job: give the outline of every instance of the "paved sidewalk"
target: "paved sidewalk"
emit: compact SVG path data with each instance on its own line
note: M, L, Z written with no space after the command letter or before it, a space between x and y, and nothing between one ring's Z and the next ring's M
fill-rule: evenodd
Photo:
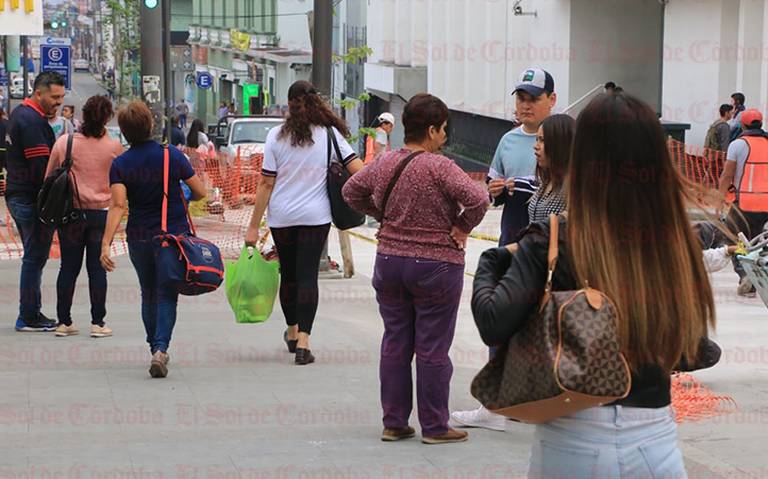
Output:
M222 289L211 295L182 299L171 354L170 377L153 381L147 374L148 360L139 313L139 298L136 277L125 255L118 259L118 271L109 275L108 323L116 331L113 338L93 340L86 335L59 339L50 334L18 333L14 330L19 261L0 261L0 278L4 312L0 335L0 478L295 478L503 478L524 476L533 428L511 422L507 433L473 430L467 443L426 447L418 439L386 445L378 440L381 427L378 394L378 347L382 330L370 281L376 249L370 242L352 239L358 276L350 280L321 281L321 301L312 342L317 364L295 367L282 342L283 321L279 306L270 321L260 325L235 325ZM690 478L768 477L765 455L768 420L768 317L760 301L736 298L734 273L715 274L720 325L716 339L726 351L721 365L695 375L716 393L732 395L741 408L737 413L696 423L684 423L679 430ZM450 406L457 410L476 406L468 391L470 381L487 356L468 310L472 279L468 274L452 354L455 366ZM75 324L87 333L88 319L86 276L83 271L74 309ZM44 277L44 311L51 316L55 309L55 283L58 261L51 261ZM477 257L491 242L472 240L469 247L467 272L474 272ZM339 258L336 232L332 232L331 253ZM359 233L372 236L373 230L362 228Z

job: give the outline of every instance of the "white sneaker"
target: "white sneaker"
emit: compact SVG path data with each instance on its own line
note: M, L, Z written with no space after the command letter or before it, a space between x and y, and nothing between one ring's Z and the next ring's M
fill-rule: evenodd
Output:
M456 423L465 427L471 427L482 428L491 430L504 432L506 429L506 417L493 413L481 405L478 409L467 411L456 411L451 414L451 419Z

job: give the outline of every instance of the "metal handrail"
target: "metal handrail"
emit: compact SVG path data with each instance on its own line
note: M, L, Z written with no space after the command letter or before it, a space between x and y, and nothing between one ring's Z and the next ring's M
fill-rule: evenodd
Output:
M604 85L598 84L584 95L568 106L564 109L563 113L567 114L572 109L604 88Z

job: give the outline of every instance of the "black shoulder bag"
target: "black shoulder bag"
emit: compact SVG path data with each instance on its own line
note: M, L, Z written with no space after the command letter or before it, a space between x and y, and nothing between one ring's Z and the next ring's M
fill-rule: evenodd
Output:
M75 175L71 170L73 162L72 158L73 134L69 134L67 139L66 156L61 166L57 168L45 179L37 199L37 207L39 220L43 223L50 226L58 226L79 220L82 216L82 212L75 207L74 200L75 196L79 197Z
M349 172L342 162L343 160L335 135L331 127L327 127L328 138L327 157L327 189L330 202L332 218L333 224L340 230L345 230L360 226L365 223L365 215L354 210L347 204L342 195L342 189L346 182L351 176ZM335 150L336 160L332 159Z

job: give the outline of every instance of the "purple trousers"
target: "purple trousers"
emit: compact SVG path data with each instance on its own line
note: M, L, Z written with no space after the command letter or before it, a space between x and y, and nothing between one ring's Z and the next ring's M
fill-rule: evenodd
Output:
M406 428L413 407L412 362L415 353L416 359L418 416L423 436L436 436L448 431L449 412L448 408L449 388L453 367L448 353L452 343L463 285L464 266L440 261L384 255L379 254L376 261L373 283L385 329L381 347L380 368L381 398L384 428Z

